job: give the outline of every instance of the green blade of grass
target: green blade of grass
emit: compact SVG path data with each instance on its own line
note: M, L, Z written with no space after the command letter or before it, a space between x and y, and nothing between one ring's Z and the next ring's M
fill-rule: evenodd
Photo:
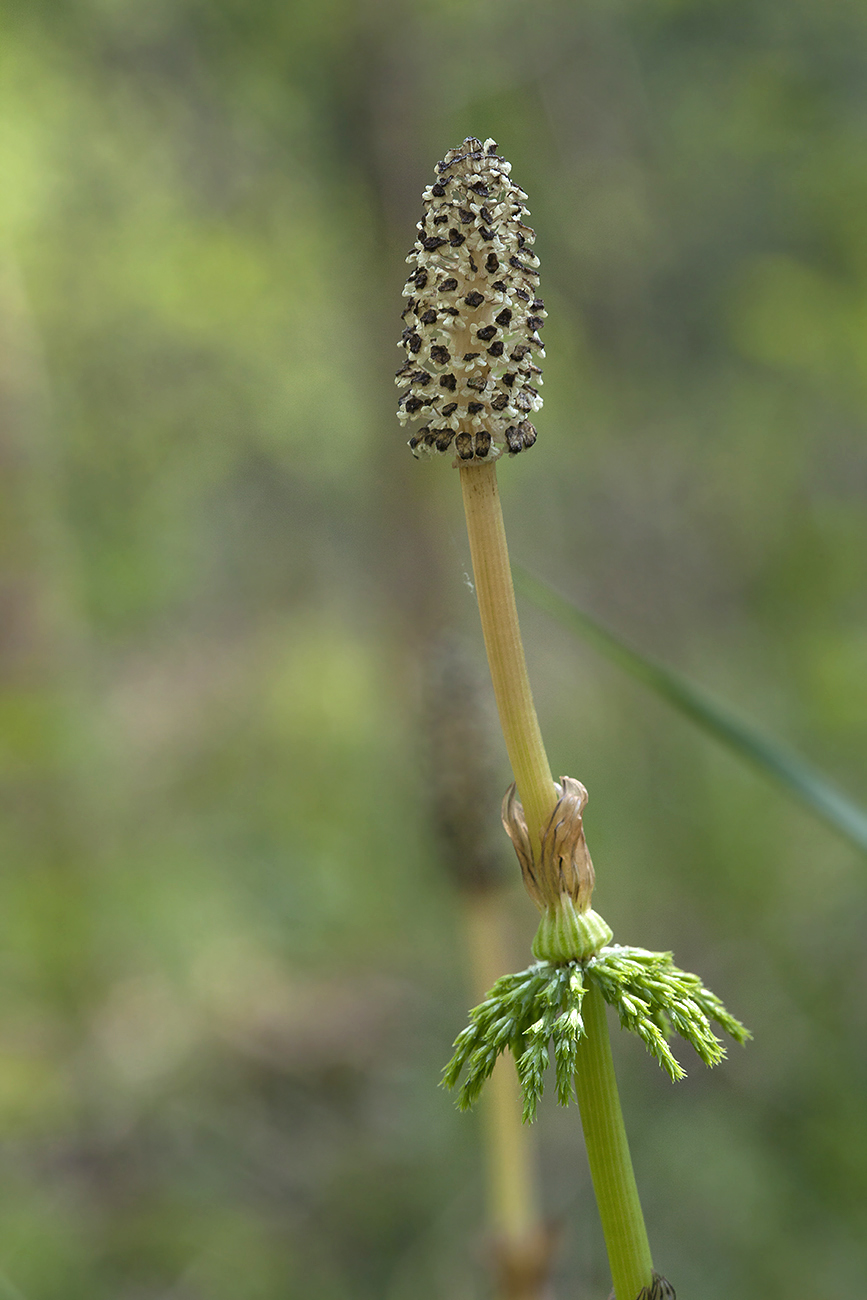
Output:
M826 777L779 743L761 734L704 691L671 669L629 646L616 635L520 565L513 564L514 577L517 590L535 605L578 634L612 662L654 691L792 796L862 851L867 852L867 812L834 786Z

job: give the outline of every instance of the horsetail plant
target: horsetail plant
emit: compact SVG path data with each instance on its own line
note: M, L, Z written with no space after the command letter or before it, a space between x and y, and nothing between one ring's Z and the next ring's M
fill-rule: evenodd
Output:
M415 456L453 452L459 469L481 622L504 739L515 781L503 800L503 822L517 852L525 885L542 916L532 950L537 962L523 972L498 979L457 1039L443 1082L453 1088L465 1074L457 1099L463 1109L473 1104L500 1056L508 1049L514 1059L523 1093L525 1119L534 1118L552 1047L558 1096L563 1105L576 1096L617 1300L670 1300L674 1288L654 1270L627 1141L612 1060L605 1006L615 1007L623 1027L635 1031L673 1080L684 1074L666 1042L672 1029L689 1041L708 1066L725 1056L712 1023L743 1044L750 1035L696 976L677 969L670 954L613 944L611 927L590 907L595 876L582 827L588 792L574 777L553 781L533 702L518 621L496 476L496 460L531 448L537 437L529 416L540 409L543 303L538 294L539 271L524 199L494 141L469 138L437 165L435 183L424 191L424 213L411 254L402 341L407 360L397 374L400 420L426 420L408 442Z

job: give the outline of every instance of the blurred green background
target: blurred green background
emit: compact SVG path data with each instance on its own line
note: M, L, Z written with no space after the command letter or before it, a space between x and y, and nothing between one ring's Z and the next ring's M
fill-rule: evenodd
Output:
M471 1300L487 1295L478 1116L460 1116L436 1082L469 1000L458 903L431 838L423 699L429 651L443 629L457 629L482 658L456 476L446 463L415 464L393 414L404 261L434 162L468 134L495 136L530 196L549 317L539 446L500 471L512 554L628 637L716 692L864 801L867 725L867 9L844 0L540 0L72 0L0 6L0 438L3 574L0 590L0 1298L31 1300ZM586 782L599 908L621 941L673 949L754 1029L755 1042L712 1073L683 1054L690 1078L673 1088L636 1042L614 1034L627 1118L656 1260L685 1300L859 1296L867 1269L867 863L856 851L531 607L522 607L528 655L553 766ZM536 1129L546 1212L562 1224L557 1299L603 1297L610 1285L575 1112L548 1100ZM515 966L525 965L535 917L515 881ZM505 768L483 813L495 829Z

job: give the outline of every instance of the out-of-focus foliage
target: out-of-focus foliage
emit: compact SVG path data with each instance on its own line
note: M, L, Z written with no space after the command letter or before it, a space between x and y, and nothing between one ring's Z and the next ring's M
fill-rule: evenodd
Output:
M549 315L545 402L537 448L501 470L513 552L638 643L702 681L801 751L863 801L867 722L867 10L841 0L625 0L619 4L493 0L172 0L33 0L0 8L0 363L3 579L0 594L0 981L0 1293L29 1300L422 1300L485 1294L477 1129L434 1084L467 1005L457 907L431 846L419 701L426 649L444 624L478 637L455 481L447 466L412 464L392 412L400 292L422 186L446 149L470 133L498 138L531 198ZM587 783L598 905L621 942L675 950L756 1033L750 1048L672 1088L627 1038L615 1040L656 1263L686 1298L860 1295L867 1264L866 866L860 856L528 610L525 630L554 768ZM546 1210L564 1223L558 1295L604 1296L608 1277L574 1113L543 1106L540 1129ZM534 919L517 896L516 968L523 965Z
M775 784L861 851L867 854L867 812L793 751L760 732L678 672L630 646L616 634L519 565L512 565L516 589L634 678L696 724L708 736L732 750L742 760Z

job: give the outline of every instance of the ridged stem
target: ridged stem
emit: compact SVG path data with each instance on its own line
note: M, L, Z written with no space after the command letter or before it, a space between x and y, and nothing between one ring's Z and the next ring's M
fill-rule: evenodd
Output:
M488 660L505 743L524 813L533 852L538 855L542 831L551 816L558 798L540 731L528 676L518 619L494 462L488 465L461 466L460 474L477 597Z
M636 1300L643 1287L652 1286L652 1259L628 1146L612 1059L605 1004L600 991L590 982L582 1006L585 1034L580 1040L575 1084L589 1164L606 1244L616 1300Z

